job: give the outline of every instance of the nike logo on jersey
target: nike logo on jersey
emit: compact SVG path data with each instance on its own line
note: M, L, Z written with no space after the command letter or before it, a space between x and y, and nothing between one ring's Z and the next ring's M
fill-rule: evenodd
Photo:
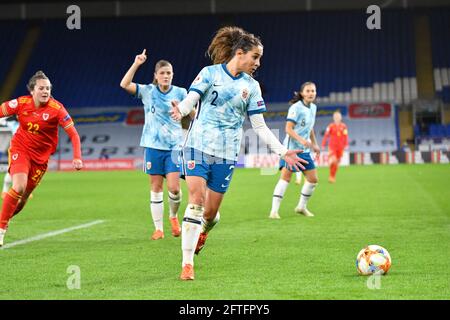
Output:
M213 86L217 87L218 86L222 86L222 84L218 84L214 83Z

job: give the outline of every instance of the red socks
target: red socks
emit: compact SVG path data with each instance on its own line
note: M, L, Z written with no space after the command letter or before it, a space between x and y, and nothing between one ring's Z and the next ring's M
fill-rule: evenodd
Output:
M13 215L19 202L22 197L22 195L18 193L13 189L11 188L7 193L3 201L2 208L0 216L0 228L5 230L7 226L9 221Z

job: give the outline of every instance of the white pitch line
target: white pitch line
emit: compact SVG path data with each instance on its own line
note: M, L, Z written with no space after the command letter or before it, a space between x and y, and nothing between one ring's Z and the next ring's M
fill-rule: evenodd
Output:
M7 244L0 248L1 250L24 244L31 242L40 240L58 235L76 230L86 228L105 222L104 220L97 220L92 222L72 227L54 231L29 238L17 241Z

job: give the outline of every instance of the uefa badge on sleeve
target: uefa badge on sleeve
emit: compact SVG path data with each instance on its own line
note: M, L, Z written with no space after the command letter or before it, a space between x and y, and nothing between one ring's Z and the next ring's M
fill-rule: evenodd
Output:
M195 160L190 160L188 161L187 162L187 166L189 170L193 170L195 167Z

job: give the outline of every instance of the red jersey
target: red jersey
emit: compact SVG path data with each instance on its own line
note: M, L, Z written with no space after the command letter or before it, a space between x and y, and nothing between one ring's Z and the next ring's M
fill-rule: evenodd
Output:
M31 96L23 96L0 105L0 117L4 117L13 115L17 115L20 126L11 141L10 149L19 149L29 154L31 159L37 163L46 163L51 155L55 152L58 142L58 124L66 130L75 125L73 121L63 105L55 99L50 98L47 104L38 108L37 109Z
M330 123L326 129L324 137L322 141L322 147L325 147L328 138L330 139L329 144L329 150L341 150L345 149L348 145L348 131L347 126L343 123L338 124L334 123Z

